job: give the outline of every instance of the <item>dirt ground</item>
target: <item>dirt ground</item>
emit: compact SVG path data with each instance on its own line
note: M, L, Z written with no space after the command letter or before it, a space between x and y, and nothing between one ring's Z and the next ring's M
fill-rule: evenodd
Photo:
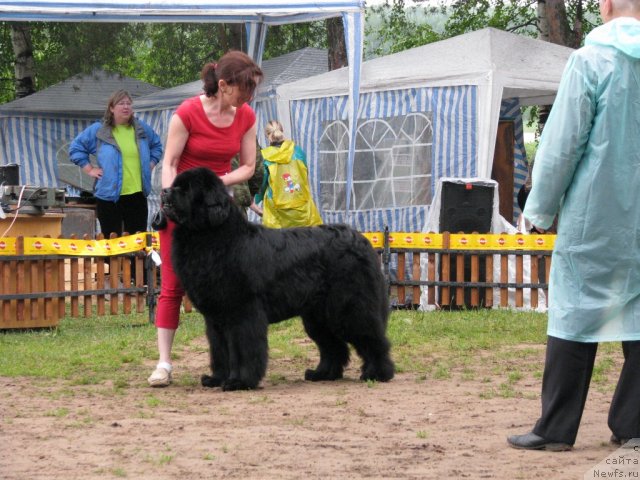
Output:
M480 368L471 378L456 369L446 379L418 378L415 374L401 373L388 384L367 384L356 381L358 364L355 358L342 381L316 383L302 382L300 366L285 360L272 361L263 387L255 391L225 393L178 381L167 389L150 389L145 382L153 363L140 368L139 384L116 390L112 385L72 386L25 378L0 378L0 476L3 480L70 479L264 479L465 479L582 479L585 473L617 449L608 443L610 434L606 421L615 373L606 384L591 389L575 450L561 453L517 451L506 446L506 435L528 431L539 414L540 380L529 373L517 381L517 395L486 395L504 381L489 364ZM196 376L206 371L208 354L203 350L180 360L175 376ZM543 347L533 360L542 365Z

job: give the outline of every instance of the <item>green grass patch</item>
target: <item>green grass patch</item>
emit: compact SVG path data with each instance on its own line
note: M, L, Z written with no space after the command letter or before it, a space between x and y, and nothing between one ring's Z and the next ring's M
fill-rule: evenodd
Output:
M99 384L108 379L114 382L114 388L126 388L129 383L128 372L141 366L144 361L158 358L155 327L148 323L148 316L141 314L83 318L63 318L57 328L30 330L5 330L0 333L0 375L9 377L24 376L67 380L73 385ZM183 315L176 343L176 351L196 337L204 335L204 324L199 314Z
M528 362L528 357L537 358L546 339L546 315L533 312L520 312L496 309L490 310L437 311L433 312L395 311L390 316L388 334L392 344L392 355L399 372L412 372L418 381L455 379L468 380L482 378L489 372L500 377L504 385L501 395L507 395L521 377L541 371L540 361ZM85 319L64 318L57 328L26 331L7 330L0 333L0 377L24 376L67 381L69 386L102 384L108 381L116 393L140 382L141 370L157 358L156 331L144 313L109 317L96 317ZM272 361L284 360L298 370L314 366L317 358L316 345L306 336L300 318L270 326L269 334L270 356ZM182 315L174 350L177 359L203 349L204 322L198 313ZM177 379L179 385L190 387L199 385L199 377L186 374ZM276 383L291 381L282 375L272 371L267 380ZM597 374L605 376L611 367L606 359L598 366ZM153 409L159 405L156 398L150 396L145 407ZM481 372L477 371L479 364L488 367ZM63 416L65 412L49 412L55 416ZM514 358L517 362L517 368L510 366ZM63 388L56 395L66 394ZM368 388L376 388L373 381Z

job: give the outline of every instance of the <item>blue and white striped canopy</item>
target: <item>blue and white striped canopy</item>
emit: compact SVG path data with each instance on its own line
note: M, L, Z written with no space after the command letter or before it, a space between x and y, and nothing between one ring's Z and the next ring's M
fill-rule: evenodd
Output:
M268 25L306 22L341 16L344 26L349 68L349 95L348 116L351 121L358 108L360 75L364 36L364 0L244 0L240 2L227 0L55 0L0 0L0 21L98 22L191 22L244 23L247 33L247 53L260 62ZM350 121L350 138L355 136L355 122ZM355 147L352 139L349 155L352 163Z
M238 2L227 0L71 0L0 0L0 20L16 21L129 22L216 22L235 23L256 22L272 25L310 21L338 16L347 13L363 12L364 4L363 0L245 0Z

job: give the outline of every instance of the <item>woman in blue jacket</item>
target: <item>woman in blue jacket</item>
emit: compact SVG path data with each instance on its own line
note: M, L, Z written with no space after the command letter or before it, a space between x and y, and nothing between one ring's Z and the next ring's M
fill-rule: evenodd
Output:
M147 197L151 190L151 171L162 157L162 146L160 138L151 127L134 117L131 96L126 90L118 90L110 96L102 122L96 122L79 134L72 143L69 150L70 160L81 168L87 174L95 178L94 195L96 199L96 211L101 231L107 239L114 232L120 237L124 232L133 233L147 231L147 220L148 214ZM96 156L97 166L93 165L90 160L90 155Z

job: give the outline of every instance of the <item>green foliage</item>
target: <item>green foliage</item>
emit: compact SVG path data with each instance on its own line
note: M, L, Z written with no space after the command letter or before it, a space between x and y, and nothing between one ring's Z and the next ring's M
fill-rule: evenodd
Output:
M324 21L318 21L314 22L282 25L269 27L267 34L264 55L264 59L270 59L302 48L309 47L326 49L328 44L327 39L327 33Z
M465 0L455 0L449 7L443 6L450 14L445 27L445 35L449 37L489 27L537 37L535 1L527 0L480 0L472 2Z
M391 4L386 0L384 4L372 7L367 13L367 22L366 33L368 42L375 38L376 45L371 49L373 54L377 56L394 53L433 42L442 38L429 23L411 18L419 9L419 7L406 8L404 0L393 0ZM422 9L425 15L435 13L435 9Z
M225 51L220 40L226 37L224 24L191 24L179 23L169 24L145 25L144 41L138 43L136 54L139 59L140 71L136 72L129 70L131 77L142 79L157 86L170 87L197 80L203 65L207 62L216 61Z
M80 73L88 73L97 68L125 75L163 87L169 87L196 80L204 63L218 58L230 48L242 48L244 40L238 26L215 23L193 24L183 23L148 24L68 23L35 22L30 24L36 70L36 88L40 90ZM451 1L439 0L439 7L417 5L407 6L404 0L385 0L384 4L367 8L366 47L369 54L376 56L397 52L489 26L536 37L536 0L457 0ZM324 21L270 27L267 34L264 58L269 59L304 47L327 48L328 40ZM11 42L10 22L0 22L0 104L14 99L14 55ZM599 23L598 0L570 0L565 3L570 23L583 36Z
M242 48L235 44L237 36L228 25L207 23L201 24L173 23L162 24L122 23L71 23L35 22L31 24L31 34L36 72L36 89L41 90L80 73L89 73L95 69L102 69L134 78L163 87L170 87L198 79L204 62L218 59L228 48ZM10 35L11 30L9 22L0 22L0 102L14 100L13 52Z
M11 40L11 29L9 24L5 22L0 22L0 103L14 98L15 91L14 76L14 57Z
M144 32L144 26L135 24L83 23L47 23L37 22L31 24L31 37L37 74L36 80L38 91L79 73L89 73L94 69L99 68L127 75L135 70L135 47Z

